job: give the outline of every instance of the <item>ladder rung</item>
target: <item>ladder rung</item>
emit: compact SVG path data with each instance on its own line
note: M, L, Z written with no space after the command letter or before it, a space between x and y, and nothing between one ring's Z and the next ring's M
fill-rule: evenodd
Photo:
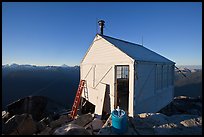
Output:
M75 104L79 101L77 100L73 103Z
M74 102L73 106L76 105L76 102Z

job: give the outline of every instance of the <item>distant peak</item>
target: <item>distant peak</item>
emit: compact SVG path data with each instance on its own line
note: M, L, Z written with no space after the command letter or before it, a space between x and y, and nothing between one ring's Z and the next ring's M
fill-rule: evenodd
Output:
M10 65L17 65L19 64L13 63Z
M68 65L64 64L62 65L60 66L62 67L70 67Z
M19 66L19 64L13 63L9 66L14 67Z

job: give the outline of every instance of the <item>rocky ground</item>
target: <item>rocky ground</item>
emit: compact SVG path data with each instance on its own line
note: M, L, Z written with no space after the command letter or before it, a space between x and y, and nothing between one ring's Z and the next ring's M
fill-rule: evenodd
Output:
M178 96L180 97L175 97L173 101L167 106L161 110L157 113L145 113L139 114L135 118L129 117L128 118L128 128L127 132L123 133L126 135L202 135L202 99L200 98L191 98L184 96ZM110 116L101 130L100 130L98 134L103 135L114 135L117 133L114 133L111 126L112 126L112 121Z
M95 118L93 114L86 114L77 116L75 120L71 120L70 116L65 112L59 112L56 114L51 113L50 109L52 105L40 97L35 97L31 98L28 98L15 103L9 106L7 111L2 111L2 135L112 135L116 134L112 129L112 123L111 116L106 120L100 120ZM202 135L202 98L191 98L183 96L174 97L174 101L157 113L143 113L133 118L132 117L128 117L127 131L123 134L130 135ZM36 101L38 105L32 104ZM45 105L40 105L41 102ZM47 110L46 112L43 110Z

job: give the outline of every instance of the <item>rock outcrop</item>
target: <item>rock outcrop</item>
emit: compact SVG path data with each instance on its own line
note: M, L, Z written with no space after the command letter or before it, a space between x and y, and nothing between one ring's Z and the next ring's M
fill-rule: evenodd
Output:
M112 129L112 123L111 114L106 121L98 119L92 114L89 113L78 116L73 120L68 113L55 113L57 115L48 115L51 114L55 114L50 111L44 110L41 108L25 108L31 106L38 106L34 100L38 100L40 102L45 102L38 97L33 100L30 97L30 101L21 101L16 104L10 105L9 111L2 111L2 134L5 135L117 135ZM135 117L128 117L128 127L127 132L123 135L202 135L202 98L191 98L183 96L175 97L174 101L164 108L157 113L145 113L139 114ZM30 105L20 104L23 102L30 102ZM53 108L51 104L50 104L49 108ZM46 104L43 108L48 108ZM56 112L55 109L52 111ZM33 115L35 118L34 120Z
M14 135L30 135L34 134L37 130L36 124L33 120L31 115L29 114L23 114L19 115L15 115L13 116L4 123L3 130L3 134Z
M56 131L52 134L55 135L91 135L85 128L76 124L67 124L69 125L65 125L55 130Z

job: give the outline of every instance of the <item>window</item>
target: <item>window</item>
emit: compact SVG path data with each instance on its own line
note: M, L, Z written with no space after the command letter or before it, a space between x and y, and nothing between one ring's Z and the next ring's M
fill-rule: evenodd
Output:
M117 76L117 79L122 78L126 79L129 78L129 74L128 71L129 73L128 66L117 66L116 68L117 74L116 72Z
M172 65L158 65L157 63L156 72L156 90L162 90L160 89L165 88L171 85L173 85L174 79L173 81L174 70L174 66Z

